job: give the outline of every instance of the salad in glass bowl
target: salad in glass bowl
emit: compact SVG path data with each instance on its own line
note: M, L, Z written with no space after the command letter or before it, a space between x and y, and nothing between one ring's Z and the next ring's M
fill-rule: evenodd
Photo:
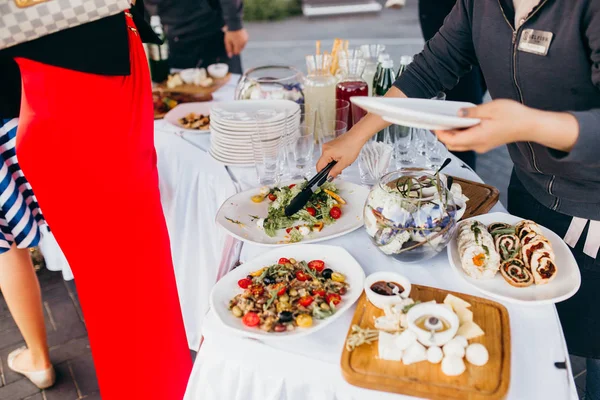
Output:
M416 169L402 169L383 176L370 192L364 210L364 218L366 230L376 247L384 253L402 262L413 262L426 260L436 255L444 249L452 237L456 228L456 223L465 212L467 199L462 193L459 185L453 185L453 192L446 188L446 178L431 171Z
M325 227L332 224L342 216L343 212L342 207L347 203L339 194L338 189L334 183L328 181L315 190L309 201L300 211L289 217L285 215L285 209L296 196L303 190L307 182L269 189L251 198L254 202L260 202L265 199L269 200L268 214L266 218L257 218L257 225L270 237L276 236L278 230L285 229L287 234L286 240L292 244L300 241L312 232L319 232Z

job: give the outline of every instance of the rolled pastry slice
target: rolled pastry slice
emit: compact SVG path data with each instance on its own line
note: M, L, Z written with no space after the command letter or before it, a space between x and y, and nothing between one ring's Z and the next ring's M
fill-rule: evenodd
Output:
M505 261L514 258L521 258L520 248L521 244L517 236L513 234L502 234L495 237L495 247L501 258L501 259Z
M514 228L511 224L500 222L495 222L487 226L489 227L487 228L489 233L493 234L494 231L508 229L514 229Z
M554 260L555 256L552 248L550 244L546 239L542 237L541 239L535 239L531 241L526 245L522 246L521 251L521 255L525 265L532 270L532 266L531 262L533 258L534 254L538 257L544 255L550 259Z
M471 277L477 279L489 279L493 278L499 269L500 261L500 257L493 247L494 246L489 246L473 244L465 248L461 256L461 265L466 274Z
M557 274L557 268L555 263L553 259L549 257L544 253L534 253L531 262L531 268L535 283L538 285L547 284L555 278Z
M522 260L516 259L511 259L501 264L500 270L501 274L506 281L511 285L517 287L526 287L532 285L534 282L534 278L531 272L525 265Z
M539 234L543 234L539 226L534 222L530 220L524 220L520 222L515 226L515 233L521 240L527 233L531 232L535 232Z

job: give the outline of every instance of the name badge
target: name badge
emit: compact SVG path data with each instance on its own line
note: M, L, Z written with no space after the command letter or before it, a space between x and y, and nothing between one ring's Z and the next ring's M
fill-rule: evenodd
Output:
M518 47L518 50L538 55L545 56L547 55L553 37L553 33L549 32L530 29L526 29L522 31L522 32Z

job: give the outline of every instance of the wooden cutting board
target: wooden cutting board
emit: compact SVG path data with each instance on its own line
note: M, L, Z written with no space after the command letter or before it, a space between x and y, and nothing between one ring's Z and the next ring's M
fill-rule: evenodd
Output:
M214 79L213 85L207 87L203 87L191 84L184 84L171 89L166 86L166 81L162 83L156 85L156 89L157 88L161 89L164 93L177 93L199 95L209 95L216 91L226 84L231 78L231 74L227 74L224 78Z
M489 351L490 359L486 366L479 367L471 365L465 360L467 368L463 374L457 377L448 377L442 373L440 364L432 364L425 361L406 366L402 362L378 360L378 341L360 346L350 352L344 348L341 360L341 366L344 379L352 385L370 389L438 400L454 399L467 400L497 400L505 397L510 383L510 368L511 350L510 327L508 313L505 307L495 302L486 299L424 286L412 285L410 297L423 302L435 300L439 303L450 293L470 303L474 316L474 321L484 330L485 335L469 341L469 343L483 343ZM381 316L383 312L371 304L364 293L358 302L351 326L358 325L362 328L374 328L374 318Z
M470 199L467 203L467 209L462 219L466 219L475 216L485 214L498 202L499 196L499 190L492 186L456 177L454 177L454 181L462 186L462 192Z

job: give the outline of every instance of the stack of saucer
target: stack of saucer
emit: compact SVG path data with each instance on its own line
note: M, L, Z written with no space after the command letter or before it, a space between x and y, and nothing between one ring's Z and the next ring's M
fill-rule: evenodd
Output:
M211 145L209 153L216 160L227 165L254 165L254 157L251 138L254 133L260 132L267 139L273 138L273 142L277 144L277 139L297 130L300 123L300 107L297 103L286 100L240 100L236 101L214 103L211 112Z

